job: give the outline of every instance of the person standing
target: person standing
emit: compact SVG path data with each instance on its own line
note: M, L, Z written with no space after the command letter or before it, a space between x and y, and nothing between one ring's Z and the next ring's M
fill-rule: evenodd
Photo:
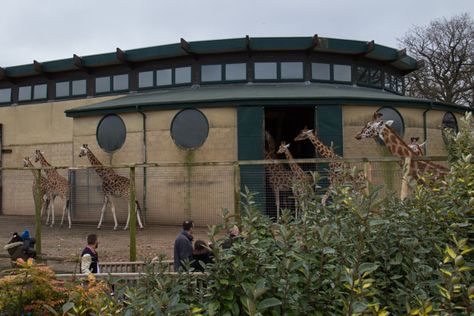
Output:
M192 247L193 235L192 237L193 229L193 221L189 220L185 220L182 225L183 230L177 236L174 245L174 271L178 272L183 266L183 261L188 260L192 260L193 246Z
M81 257L81 273L85 274L94 273L99 273L99 260L97 252L98 244L99 244L97 234L91 234L87 236L87 245L82 252Z

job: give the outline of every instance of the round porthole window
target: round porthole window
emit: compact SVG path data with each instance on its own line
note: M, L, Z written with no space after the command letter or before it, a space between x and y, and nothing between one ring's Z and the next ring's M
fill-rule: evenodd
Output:
M401 137L403 137L404 133L404 122L402 117L399 113L399 112L392 108L388 107L381 107L377 112L382 114L382 119L383 121L387 121L392 120L393 122L391 126L392 129ZM378 137L377 136L376 140L378 143L383 145L385 143Z
M194 149L202 146L207 138L209 130L209 124L205 115L200 111L196 109L184 109L176 114L171 124L171 135L176 145L185 149Z
M448 139L447 130L451 130L452 133L456 134L458 131L458 127L456 119L453 113L447 111L443 117L442 124L442 134L443 140L446 144L448 143Z
M125 142L126 136L126 128L124 122L118 115L112 114L106 116L102 118L98 125L97 129L96 134L97 141L100 147L105 151L110 153L115 151L121 148Z

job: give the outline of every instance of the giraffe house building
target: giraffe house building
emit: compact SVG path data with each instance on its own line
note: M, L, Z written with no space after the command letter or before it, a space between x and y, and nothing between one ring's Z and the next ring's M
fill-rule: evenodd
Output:
M57 173L69 181L68 200L73 222L98 222L102 207L109 207L107 191L115 207L118 223L126 223L128 203L122 193L128 190L129 169L123 168L109 170L109 166L148 164L146 168L139 165L136 170L136 195L146 223L177 224L190 217L198 224L220 223L223 208L233 213L239 205L236 187L247 187L259 193L263 210L271 214L291 193L287 179L294 169L281 165L278 171L260 164L235 166L240 162L268 159L287 159L277 153L282 142L292 159L325 157L314 142L293 140L305 127L334 154L346 158L377 157L390 155L382 143L371 139L355 140L356 136L377 111L384 119L393 121L391 128L409 145L411 138L419 138L426 156L443 156L447 154L443 126L457 130L457 122L467 108L405 95L405 76L421 65L404 51L365 41L326 38L315 35L307 37L239 38L190 42L183 39L178 43L138 49L120 50L88 56L73 55L64 59L0 68L0 87L1 161L2 166L0 212L4 215L34 215L34 202L32 192L33 176L31 170L11 170L6 167L23 167L25 156L37 167L41 161L34 160L36 149L51 166L70 167L57 169ZM105 211L104 223L110 224L114 221L112 212ZM65 202L57 197L55 203L57 217ZM83 169L95 163L95 168Z

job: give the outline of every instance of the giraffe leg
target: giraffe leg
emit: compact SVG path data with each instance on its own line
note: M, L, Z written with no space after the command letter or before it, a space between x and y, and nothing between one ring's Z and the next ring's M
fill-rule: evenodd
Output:
M115 206L111 198L109 198L110 203L111 207L111 211L113 216L115 225L114 226L114 230L116 230L118 226L117 220L116 217Z
M107 195L104 195L104 200L103 205L101 211L100 219L98 224L97 229L101 229L100 228L102 224L103 219L106 207L109 201L109 199Z
M54 207L54 197L51 202L51 211L50 209L51 215L51 225L49 226L53 227L54 225L55 212Z
M62 214L62 216L60 226L61 228L63 225L63 223L66 210L66 202L63 207Z
M47 216L45 224L47 226L49 224L50 216L51 201L49 197L46 202L47 202L48 205L47 206L45 202L44 208L45 207L46 214Z
M143 229L143 227L140 214L141 214L141 208L137 200L136 202L135 200L136 204L137 209L136 207L137 220L140 228L141 229Z
M71 213L70 202L69 198L66 202L67 208L68 222L68 226L69 224L68 228L71 229Z
M125 228L124 226L124 230L127 230L129 225L130 215L131 211L130 207L130 203L128 203L128 213Z

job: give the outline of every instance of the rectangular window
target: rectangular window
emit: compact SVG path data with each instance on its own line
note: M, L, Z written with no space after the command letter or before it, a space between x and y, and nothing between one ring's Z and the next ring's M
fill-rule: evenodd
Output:
M226 64L225 67L225 80L227 81L231 81L246 80L247 78L246 64L244 63L240 63L236 64Z
M55 94L57 98L66 97L68 97L70 93L70 85L69 81L64 81L66 82L57 82L55 86L56 88Z
M139 88L146 88L153 87L154 85L154 72L152 71L146 71L144 72L139 72L138 84Z
M255 80L276 80L277 78L277 63L273 62L256 62L254 65L254 70Z
M333 80L336 81L347 82L351 82L351 67L350 65L346 65L334 64L333 67Z
M113 91L129 90L129 78L128 74L123 74L121 75L117 75L113 76Z
M381 71L376 69L371 69L370 71L369 84L372 85L376 86L380 86L382 85L381 78L382 80Z
M387 90L392 90L392 76L390 74L386 73L385 72L384 80L385 78L384 87Z
M191 67L187 66L189 67L185 67L175 68L175 84L182 84L191 83Z
M321 80L328 81L331 79L330 76L330 64L322 63L312 63L312 79L315 80Z
M157 82L157 86L167 86L172 85L172 69L162 69L156 71Z
M203 82L222 81L222 66L220 65L202 65L201 68L201 81Z
M19 87L19 98L18 96L19 101L26 101L31 100L32 96L32 87L30 86L21 86L23 87Z
M33 90L33 99L37 100L40 99L46 99L47 97L47 84L41 84L39 85L34 85Z
M75 96L86 95L87 93L86 84L86 80L84 79L82 80L76 80L72 81L72 95Z
M301 62L281 62L281 79L303 79L303 63Z
M111 88L111 78L109 77L98 77L97 79L96 77L95 92L97 93L101 93L110 92Z
M368 68L359 66L357 69L357 83L366 84L370 83L369 82L369 70Z
M0 103L7 103L11 102L11 88L2 88L4 89L0 89Z

